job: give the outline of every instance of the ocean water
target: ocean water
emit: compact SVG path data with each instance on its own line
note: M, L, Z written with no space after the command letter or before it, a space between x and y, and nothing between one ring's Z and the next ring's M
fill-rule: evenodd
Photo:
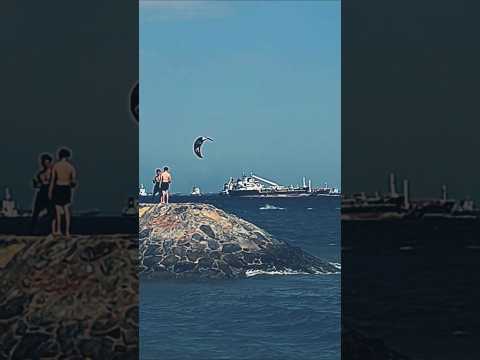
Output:
M342 259L342 285L343 326L351 328L369 337L381 340L387 346L412 359L421 360L433 359L438 360L470 360L479 358L480 324L479 306L480 302L480 274L478 270L480 259L480 222L476 220L460 219L431 219L426 221L345 222L342 226L342 240L344 248Z
M214 360L218 359L239 360L340 359L340 274L324 275L259 275L240 280L192 281L174 281L142 280L140 288L140 357L145 360L176 359ZM210 203L254 223L277 237L303 249L325 260L336 263L340 263L340 200L335 198L242 198L236 199L213 196L198 198L177 198L176 202L193 202L198 201Z

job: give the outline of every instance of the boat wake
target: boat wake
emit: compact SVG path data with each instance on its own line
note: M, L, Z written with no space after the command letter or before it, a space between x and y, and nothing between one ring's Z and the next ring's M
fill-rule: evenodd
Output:
M275 206L273 205L267 204L259 208L261 210L285 210L285 208Z

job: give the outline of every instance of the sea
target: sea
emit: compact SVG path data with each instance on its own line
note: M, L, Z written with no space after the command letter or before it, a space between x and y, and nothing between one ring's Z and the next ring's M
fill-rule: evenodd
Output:
M291 274L259 274L245 279L231 280L174 281L142 279L140 285L140 358L144 360L221 360L327 360L340 359L340 294L341 274L315 275ZM241 217L266 230L276 237L332 263L340 264L340 198L332 197L284 198L233 198L215 195L198 197L176 197L173 202L197 202L208 203Z
M479 359L480 325L480 274L478 270L480 262L480 221L469 219L450 219L434 218L429 220L379 221L345 221L342 225L342 243L343 247L342 262L342 327L352 329L398 352L409 359L422 360L468 360ZM359 359L358 354L348 354L343 359Z

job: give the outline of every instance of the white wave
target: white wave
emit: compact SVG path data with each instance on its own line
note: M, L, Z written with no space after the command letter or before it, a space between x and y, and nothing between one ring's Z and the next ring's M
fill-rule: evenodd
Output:
M245 274L247 277L251 277L259 275L312 275L311 273L300 271L298 271L286 268L285 270L272 270L268 271L262 270L247 270ZM338 263L328 263L334 266L338 271L330 272L317 271L313 274L315 275L326 275L339 274L341 269L341 265Z
M306 209L308 210L312 210L314 209L310 207L308 208Z
M398 248L403 251L407 251L412 250L415 248L412 246L405 246Z
M333 265L335 267L340 270L341 270L341 263L337 263L331 262L329 264Z
M274 206L275 205L266 204L265 206L261 207L260 206L260 210L285 210L285 208Z
M258 270L247 270L245 274L247 277L251 277L259 275L306 275L310 274L306 272L296 271L289 269L287 269L282 271L274 270L270 271Z

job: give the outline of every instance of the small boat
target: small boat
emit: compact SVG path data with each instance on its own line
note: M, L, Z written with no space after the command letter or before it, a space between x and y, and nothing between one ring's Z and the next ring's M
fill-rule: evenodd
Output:
M138 214L139 205L138 204L138 200L133 197L129 197L128 200L127 205L122 211L122 216L137 216Z
M199 187L196 187L194 186L191 193L192 196L201 196L201 192Z
M19 216L19 212L16 206L16 202L15 201L12 197L10 191L9 187L5 188L5 193L4 198L2 202L2 208L0 214L1 216L8 217L17 217Z
M145 188L143 184L140 184L139 191L139 196L147 196L147 193Z

